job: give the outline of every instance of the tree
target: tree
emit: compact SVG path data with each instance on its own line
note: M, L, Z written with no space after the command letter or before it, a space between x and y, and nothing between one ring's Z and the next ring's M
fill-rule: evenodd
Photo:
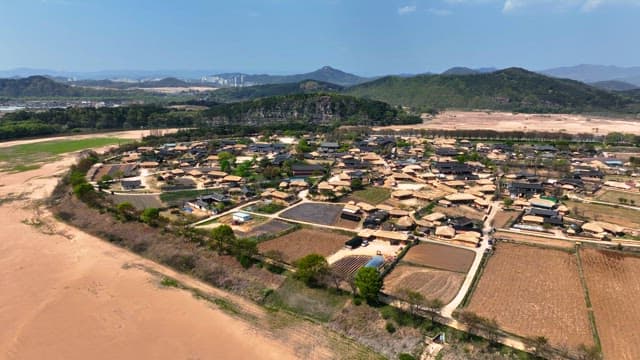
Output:
M229 225L224 224L214 228L211 232L211 237L217 248L219 255L226 247L226 245L231 244L236 238L234 233L232 229Z
M549 343L547 338L543 336L536 336L528 341L530 345L534 348L534 353L535 355L540 356L547 352L549 345Z
M218 160L220 164L221 170L228 173L231 172L233 166L235 162L235 157L230 153L225 151L221 151L223 152L218 153Z
M365 299L368 303L373 304L377 303L378 299L378 294L382 287L383 283L382 279L377 269L370 267L361 267L357 272L354 279L355 284L359 291L361 296Z
M327 261L323 256L316 254L309 254L296 262L296 266L297 270L295 276L298 279L304 282L308 287L317 287L321 284L324 277L329 274L329 267Z
M503 204L506 206L510 206L514 203L513 199L509 198L506 198L503 200Z
M241 264L245 268L251 267L253 257L258 253L256 241L250 238L243 238L235 240L231 244L231 252Z
M83 200L87 198L90 194L94 192L94 189L92 185L88 183L82 183L78 184L73 187L73 191L79 199Z
M411 315L415 316L421 306L426 305L426 300L424 296L419 292L404 288L399 291L401 297L406 301L410 303L410 311Z
M111 176L107 175L103 175L98 183L99 189L106 189L110 187L110 183L113 179Z
M301 139L298 143L296 147L297 152L300 153L307 153L312 151L312 148L308 143L306 139Z
M362 180L359 178L355 178L351 180L351 186L352 190L359 190L363 188Z
M129 202L123 202L119 204L116 207L118 218L125 221L129 221L134 219L137 217L136 214L136 208Z
M145 223L153 226L157 226L157 221L159 218L160 211L156 208L146 208L142 213L140 216L141 221Z

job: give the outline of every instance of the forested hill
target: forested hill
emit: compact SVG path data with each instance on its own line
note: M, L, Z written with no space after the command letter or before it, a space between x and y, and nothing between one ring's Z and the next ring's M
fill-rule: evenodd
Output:
M347 124L376 125L417 123L422 122L418 116L411 116L396 108L382 102L362 99L341 95L298 94L287 96L270 97L251 101L226 104L205 103L210 105L209 109L193 111L155 105L137 105L122 107L52 109L47 111L21 111L7 114L0 118L0 140L65 133L113 129L127 129L181 127L221 128L226 129L250 128L258 131L261 126L277 126L287 128L293 125L311 130L317 130L317 125L339 126Z
M294 122L301 122L319 124L330 124L337 123L341 124L382 125L421 122L419 117L406 115L403 111L383 102L370 100L335 94L298 94L292 95L271 97L236 103L218 105L204 112L205 117L215 124L235 124L239 123L253 125Z
M309 93L321 93L338 92L342 90L342 86L320 81L310 80L305 80L300 82L294 83L275 84L259 85L247 87L224 88L213 91L209 94L210 99L219 102L233 102L251 100L265 97Z
M552 78L518 68L511 68L490 73L461 75L423 75L407 78L387 77L349 88L345 92L350 95L384 101L391 104L407 106L422 110L451 108L464 109L489 109L526 112L594 112L607 111L622 112L629 111L632 102L629 98L608 92L576 81Z
M23 97L85 97L105 95L111 95L111 93L107 92L79 87L74 87L64 84L59 83L43 76L31 76L31 77L16 79L0 79L0 97L14 98Z
M73 85L85 87L100 87L116 89L146 88L165 87L187 87L195 85L176 78L169 77L158 80L154 80L139 82L128 82L108 80L82 80L71 82ZM199 86L201 84L194 84Z

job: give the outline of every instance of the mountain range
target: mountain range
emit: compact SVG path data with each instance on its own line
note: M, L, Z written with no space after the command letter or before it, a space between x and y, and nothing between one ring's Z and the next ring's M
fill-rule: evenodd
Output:
M206 80L222 86L230 86L235 87L259 85L272 84L295 83L305 80L314 80L344 86L349 86L370 81L371 79L348 73L328 66L325 66L317 70L308 73L289 75L280 75L233 73L216 74L206 77Z
M349 86L336 85L332 82L350 83L356 81L361 82L364 78L326 67L311 73L278 77L270 76L263 81L294 81L242 87L229 87L203 93L198 97L206 101L229 103L234 103L279 96L288 96L302 94L341 94L385 102L392 105L408 107L420 111L438 110L450 108L457 109L482 109L527 112L603 112L640 113L640 102L636 93L629 92L634 86L616 81L601 82L597 84L605 90L573 80L555 78L518 68L512 68L485 73L467 68L453 68L442 74L428 74L412 76L388 76ZM120 88L109 81L77 81L72 84L57 82L42 76L34 76L29 78L0 80L0 97L12 98L27 97L129 97L137 95L135 91L123 92L130 86L117 83ZM135 87L164 87L193 85L177 78L166 78L162 80L136 83ZM310 80L305 77L324 78L332 81ZM102 85L110 89L94 89Z
M640 88L640 66L632 67L624 67L597 65L583 64L581 65L555 68L539 71L542 74L554 77L571 79L587 83L596 83L606 81L619 81L631 84Z
M395 105L407 106L421 110L451 108L464 109L490 109L525 112L591 112L610 111L621 112L632 111L629 107L633 102L629 97L599 89L589 85L573 80L553 78L519 68L510 68L489 73L461 75L422 75L406 78L390 76L348 88L344 91L349 95L383 101Z

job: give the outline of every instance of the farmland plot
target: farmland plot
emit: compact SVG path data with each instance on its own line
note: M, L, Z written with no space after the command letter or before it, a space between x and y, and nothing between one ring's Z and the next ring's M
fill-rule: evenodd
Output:
M353 278L356 272L370 260L372 256L360 255L356 255L352 256L349 256L342 258L331 265L332 269L339 274L341 274L343 278L348 279Z
M430 243L422 243L409 249L402 261L416 265L456 272L466 273L473 262L475 255L472 251L445 245Z
M575 349L582 344L589 346L594 344L584 293L580 280L575 253L507 243L500 243L496 248L495 254L490 258L467 309L483 317L496 320L499 326L504 330L527 337L545 336L553 346L565 346Z
M421 267L408 265L400 263L385 279L384 286L384 291L389 294L400 298L404 289L415 291L423 295L426 299L431 300L439 299L445 304L451 302L459 290L465 278L464 274Z
M302 229L283 236L258 244L259 252L266 255L273 254L278 254L282 260L290 264L306 255L314 253L325 257L334 253L344 246L344 243L352 237L325 230L306 229Z
M640 297L640 258L630 255L623 255L616 252L591 249L581 250L583 269L593 309L605 359L629 360L640 359L640 333L636 331L640 322L640 307L637 302Z
M343 207L343 205L318 203L304 203L293 207L285 211L280 216L287 219L289 219L323 225L334 225L338 220Z

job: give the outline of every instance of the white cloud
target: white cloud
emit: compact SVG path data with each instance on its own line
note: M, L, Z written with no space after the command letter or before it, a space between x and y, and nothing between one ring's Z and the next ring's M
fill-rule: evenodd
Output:
M640 0L442 0L442 2L451 5L474 4L502 4L502 12L508 13L529 8L543 8L557 11L568 10L579 10L587 12L592 11L598 8L611 5L626 6L640 6Z
M607 5L625 5L640 6L640 0L586 0L582 5L581 9L584 11L590 11L594 10L599 7Z
M414 5L406 5L408 6L404 6L397 9L399 15L404 15L412 13L416 11L417 9L418 8Z
M438 16L447 16L452 14L452 11L447 9L435 8L431 8L427 9L427 11L432 14Z

